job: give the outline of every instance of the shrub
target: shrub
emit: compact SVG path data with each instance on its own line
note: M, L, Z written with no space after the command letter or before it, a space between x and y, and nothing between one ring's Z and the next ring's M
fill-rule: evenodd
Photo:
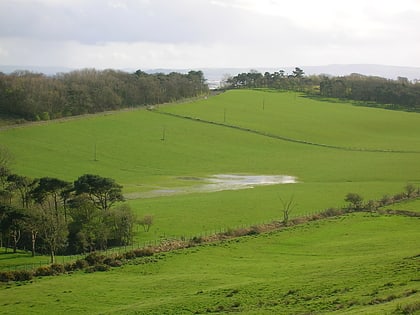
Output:
M86 273L91 273L99 271L104 272L102 271L107 271L111 268L107 265L103 264L96 264L98 265L90 266L87 268L85 270Z
M193 244L201 244L203 242L203 238L200 236L196 237L198 236L194 236L191 240L190 242Z
M80 269L84 269L88 267L89 266L88 262L84 259L80 259L78 260L74 263L75 265L75 269L73 270Z
M65 270L64 265L55 263L56 264L52 264L50 267L52 271L55 275L57 274L61 274L65 272Z
M384 195L380 201L380 205L383 206L390 205L393 201L392 197L391 197L388 195Z
M2 271L4 272L0 272L0 282L5 282L14 281L15 279L15 274L13 272L9 271Z
M326 217L330 217L337 216L343 214L343 210L341 209L333 208L329 208L325 210L321 213Z
M121 260L116 259L112 257L109 257L104 260L104 264L109 266L112 267L121 267L123 265L121 261Z
M140 248L133 250L133 254L134 253L136 257L143 257L152 256L154 253L152 249L150 248Z
M111 270L110 269L110 266L103 264L99 264L94 266L94 271L98 271L102 272Z
M394 201L399 202L397 201L401 201L405 199L406 199L406 194L404 193L400 193L393 196Z
M365 208L368 211L376 211L378 208L378 204L377 202L373 200L370 200L366 203Z
M95 252L93 252L85 257L85 259L90 266L93 266L98 264L102 264L105 258L105 256L97 253Z
M14 272L15 281L28 281L32 279L33 277L33 272L31 271L23 270L19 270Z
M54 271L52 270L51 266L45 265L46 266L41 266L35 270L35 276L49 276L54 275Z
M73 263L65 263L64 266L65 271L69 272L72 271L77 270L77 268L76 264L72 262Z
M134 251L131 251L124 253L125 259L132 259L136 258L136 253L135 255Z

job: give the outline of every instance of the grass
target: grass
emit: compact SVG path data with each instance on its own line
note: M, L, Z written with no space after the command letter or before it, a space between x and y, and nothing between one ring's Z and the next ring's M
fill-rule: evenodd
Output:
M420 131L420 116L416 113L399 112L365 107L357 107L345 102L335 102L314 100L294 92L283 92L259 90L237 90L225 93L216 98L211 98L195 103L189 103L174 107L165 107L164 111L227 124L244 127L294 139L348 148L420 151L420 139L416 136Z
M228 173L290 175L298 177L298 184L263 187L247 190L130 200L130 204L139 215L150 214L155 215L155 223L150 233L144 233L139 227L136 243L168 236L191 235L246 224L252 224L281 217L279 196L284 199L293 195L298 205L293 215L305 214L331 207L342 206L344 197L349 192L361 193L366 199L378 199L384 195L400 192L407 183L420 184L419 153L364 152L340 150L285 141L230 128L168 116L144 110L138 110L88 117L79 120L59 121L41 125L0 131L0 142L9 148L16 158L12 167L15 172L32 177L50 176L72 181L84 173L91 173L113 178L124 187L124 193L134 194L146 191L189 185L194 182L181 179ZM419 114L356 107L345 103L335 104L308 99L294 93L251 91L230 91L216 97L194 102L161 107L162 111L217 121L223 120L223 109L227 112L227 122L279 135L345 147L361 147L416 151L418 146ZM367 121L371 122L368 129L359 127ZM396 128L381 128L384 124ZM165 141L160 140L165 129ZM263 98L266 108L261 107Z
M142 110L114 113L0 131L0 140L15 156L13 171L31 177L50 176L72 181L84 173L91 173L113 178L124 187L124 192L133 195L150 190L192 185L186 178L197 178L219 174L268 174L297 176L299 183L258 187L254 189L135 199L127 201L138 215L153 214L155 223L147 234L138 228L134 245L174 237L191 237L282 218L280 199L294 198L297 206L290 217L304 216L330 207L341 207L348 192L359 193L367 200L401 192L407 183L420 185L419 150L420 115L313 100L296 93L242 90L228 92L206 100L161 107L159 111L250 129L280 137L340 147L336 149L282 140L234 128ZM36 279L31 283L6 284L0 287L0 306L3 314L43 314L47 308L50 313L69 314L191 314L240 312L247 314L308 314L315 313L360 314L399 314L416 309L419 298L418 218L368 214L354 214L334 219L313 222L281 231L158 255L146 264L142 259L106 273L90 274L79 272L63 276ZM18 255L0 253L0 268L5 269L38 263L42 257L31 258L21 251ZM419 200L393 205L393 209L420 211ZM400 152L372 152L368 150L383 150Z
M2 314L22 313L41 314L48 308L49 312L64 314L80 313L91 314L192 314L240 312L246 314L289 314L330 313L381 314L394 312L400 307L411 303L420 297L419 275L418 240L418 219L403 217L356 214L333 219L314 222L277 232L233 240L219 244L209 245L159 255L151 263L143 264L139 260L109 272L92 274L76 273L65 276L35 279L31 284L14 284L0 287L0 295L7 295L8 299L1 302Z

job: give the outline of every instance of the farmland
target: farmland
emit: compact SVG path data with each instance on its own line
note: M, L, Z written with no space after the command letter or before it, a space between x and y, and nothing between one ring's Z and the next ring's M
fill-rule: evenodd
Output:
M367 200L401 192L407 184L420 185L420 169L418 165L420 154L420 114L359 107L347 103L310 99L299 93L252 90L228 91L217 96L183 104L161 106L151 110L134 110L86 117L82 119L9 129L0 132L0 142L8 148L15 157L13 171L29 177L50 176L72 181L82 174L89 173L113 178L122 185L130 206L139 216L150 214L156 218L150 232L137 229L134 244L174 237L189 237L281 219L281 199L293 198L297 202L292 217L304 216L327 208L344 206L344 196L349 192L359 193ZM38 279L29 285L2 287L0 295L7 296L7 302L1 302L4 313L42 313L42 307L48 307L54 313L135 313L140 314L228 312L239 311L252 314L330 312L381 314L418 300L418 253L419 222L417 218L355 214L293 227L283 231L159 255L154 262L140 265L133 264L101 274L76 273L68 276ZM261 186L252 189L219 191L210 193L194 192L192 188L218 174L285 175L296 177L298 183ZM151 191L170 191L181 187L188 193L145 197ZM412 202L398 205L406 210L420 211L418 200Z

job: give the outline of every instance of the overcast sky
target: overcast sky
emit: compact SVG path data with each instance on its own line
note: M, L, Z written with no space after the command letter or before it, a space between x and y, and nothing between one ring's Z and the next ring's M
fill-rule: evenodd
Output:
M420 0L203 0L0 0L0 65L39 66L55 66L75 68L93 67L99 69L107 68L122 69L240 67L244 68L303 66L335 64L358 64L362 63L420 67Z

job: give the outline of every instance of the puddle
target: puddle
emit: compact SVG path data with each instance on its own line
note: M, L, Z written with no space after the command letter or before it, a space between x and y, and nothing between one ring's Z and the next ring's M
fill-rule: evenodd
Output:
M127 199L150 198L165 196L169 196L196 193L208 193L229 190L251 189L257 186L261 186L281 184L290 184L297 183L297 178L292 176L284 175L246 175L224 174L220 174L204 178L190 177L179 177L180 180L199 181L202 183L196 185L175 187L158 189L145 192L132 193L124 195Z

